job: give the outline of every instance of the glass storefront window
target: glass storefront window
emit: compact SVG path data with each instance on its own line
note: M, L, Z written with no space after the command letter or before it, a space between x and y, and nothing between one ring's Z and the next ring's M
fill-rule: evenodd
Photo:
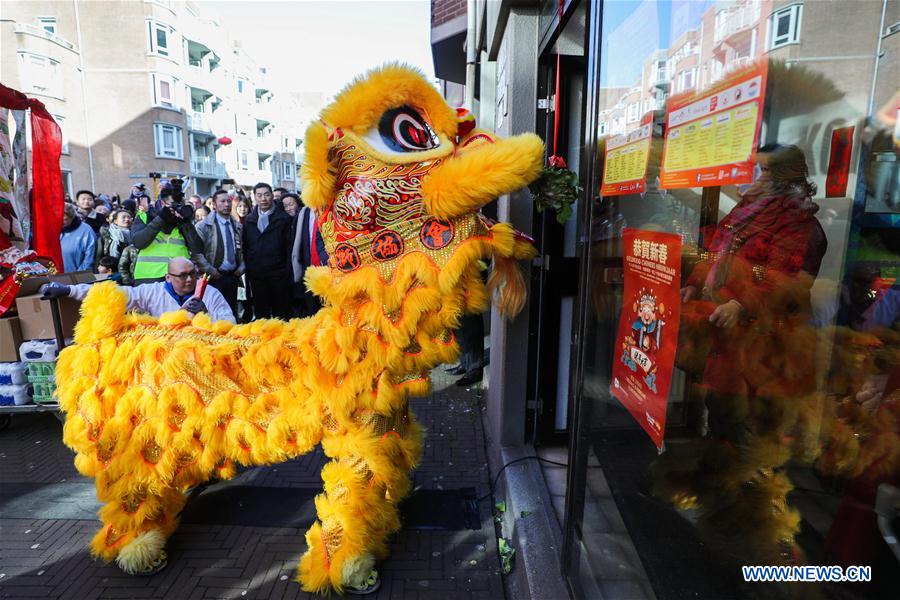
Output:
M573 450L566 529L566 571L576 597L687 598L791 597L798 594L842 598L896 597L900 584L897 508L900 483L900 131L900 34L891 26L900 19L900 1L622 0L598 4L589 36L598 67L588 77L589 147L596 177L585 188L591 203L584 225L579 347ZM872 582L760 583L745 581L743 566L870 566ZM788 570L791 577L853 575L857 572Z

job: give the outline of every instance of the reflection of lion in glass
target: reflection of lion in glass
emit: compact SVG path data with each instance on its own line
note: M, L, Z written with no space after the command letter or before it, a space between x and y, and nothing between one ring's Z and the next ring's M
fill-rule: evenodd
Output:
M796 539L802 515L788 502L788 494L794 487L786 471L786 464L811 465L826 476L871 483L895 480L900 464L900 391L895 390L876 407L863 411L855 400L867 380L896 368L898 356L897 334L886 329L877 336L840 327L817 330L812 323L810 291L825 251L824 233L813 215L818 208L811 200L816 188L809 182L804 154L794 146L773 145L759 149L760 179L749 188L733 211L723 219L682 291L683 304L678 366L695 377L707 410L707 436L684 444L672 444L655 466L657 494L683 508L698 508L698 527L725 549L740 543L738 554L768 564L801 562L802 558Z
M487 201L526 185L540 173L544 146L533 134L501 141L461 120L424 78L407 68L388 66L357 80L339 95L307 132L303 198L317 212L331 261L328 267L310 269L307 284L325 303L314 317L289 321L265 320L238 326L180 312L154 318L125 313L125 295L111 284L99 284L85 299L73 346L61 353L57 370L59 400L66 415L64 442L76 451L76 466L82 474L95 478L103 526L92 541L92 552L132 573L150 571L161 559L166 538L175 530L187 489L214 478L228 479L239 465L271 464L310 452L319 442L332 461L322 471L326 491L316 499L318 519L306 535L308 550L300 562L299 578L305 590L321 591L359 585L370 573L375 558L387 554L386 537L400 527L396 505L409 492L409 473L419 459L423 433L406 408L408 395L427 393L431 367L454 360L458 350L452 334L462 313L483 311L493 288L504 311L514 315L524 304L524 280L514 260L533 256L533 247L508 224L489 224L475 212ZM486 287L479 274L490 257L496 266Z

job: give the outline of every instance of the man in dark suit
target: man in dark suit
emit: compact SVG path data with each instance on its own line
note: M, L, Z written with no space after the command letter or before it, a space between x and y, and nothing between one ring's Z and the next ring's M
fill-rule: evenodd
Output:
M245 221L242 234L244 258L249 286L251 291L255 318L280 318L287 319L291 317L290 295L285 292L285 282L290 280L291 266L289 260L291 244L291 218L275 203L271 186L265 183L258 183L253 190L253 195L256 205Z

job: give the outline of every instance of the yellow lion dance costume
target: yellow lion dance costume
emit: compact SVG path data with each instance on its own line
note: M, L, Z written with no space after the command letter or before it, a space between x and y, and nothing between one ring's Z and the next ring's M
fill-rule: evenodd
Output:
M66 415L63 441L76 452L75 465L83 475L95 478L102 526L91 542L93 553L131 573L146 571L163 556L166 539L174 531L189 488L215 478L232 478L236 465L268 465L310 452L319 442L332 461L323 468L324 492L316 498L318 520L306 534L308 549L299 563L299 580L306 591L321 592L358 584L387 552L386 537L400 527L397 504L410 490L409 474L421 457L422 431L408 411L408 396L428 393L430 368L454 360L459 352L452 333L463 313L484 311L492 291L506 315L518 312L524 303L524 281L515 260L533 256L533 245L507 223L492 225L476 212L487 201L525 186L540 174L543 156L542 140L530 134L501 141L460 118L419 72L400 66L385 66L351 83L307 130L303 201L316 209L329 256L329 266L309 269L307 286L324 300L324 308L310 319L264 320L237 326L181 311L157 319L125 312L126 296L112 284L98 284L85 299L73 346L60 353L57 372L59 402ZM486 287L479 276L489 258L495 266Z

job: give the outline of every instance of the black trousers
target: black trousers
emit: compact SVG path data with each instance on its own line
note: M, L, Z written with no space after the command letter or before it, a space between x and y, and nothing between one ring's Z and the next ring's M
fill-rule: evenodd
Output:
M295 285L295 289L293 303L293 316L300 318L308 317L315 314L321 309L322 305L319 298L306 289L302 282ZM298 286L303 288L298 290Z
M224 273L217 279L210 279L209 285L217 289L223 296L232 310L233 315L237 318L238 314L237 295L238 289L240 282L240 278L233 273Z
M465 314L460 321L460 326L455 333L461 353L460 358L460 363L466 370L466 374L480 373L484 366L484 323L482 314Z
M248 276L255 319L272 318L290 319L292 315L290 286L288 276L285 272L279 271L271 274L261 275L257 274Z

